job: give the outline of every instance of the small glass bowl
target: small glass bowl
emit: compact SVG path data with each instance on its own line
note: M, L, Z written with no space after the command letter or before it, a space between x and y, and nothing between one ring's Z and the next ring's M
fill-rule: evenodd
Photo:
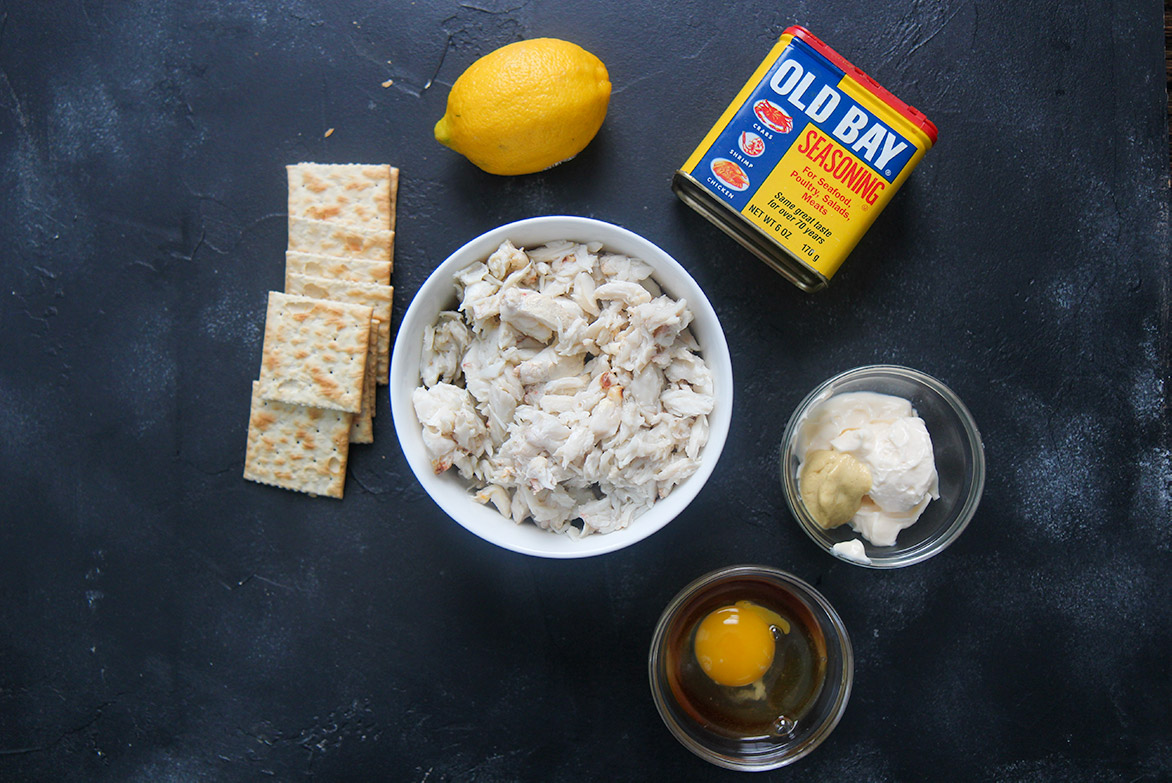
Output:
M846 562L875 569L898 568L920 562L941 552L961 534L975 513L983 491L985 470L983 446L979 432L969 411L955 394L941 382L919 371L895 365L870 365L849 370L828 380L815 389L801 402L788 422L782 441L780 465L781 479L787 504L805 532L823 549ZM805 507L799 492L797 443L805 418L815 406L835 395L847 392L872 392L897 396L909 400L917 413L924 421L931 438L939 482L940 497L930 502L917 522L900 532L893 546L874 546L847 525L827 530L820 526ZM869 563L853 560L835 551L834 544L852 539L861 540Z
M853 650L846 628L834 608L811 585L781 570L764 566L740 565L716 570L688 584L667 606L655 627L648 663L652 695L659 714L673 735L689 750L709 762L725 768L743 771L766 771L791 764L814 750L831 733L844 713L853 682ZM807 708L787 725L787 732L748 738L736 737L718 729L681 704L672 683L679 683L672 671L682 655L691 654L690 627L713 610L745 597L771 594L778 595L782 602L808 616L816 646L824 649L824 675L821 686ZM674 651L669 648L672 640L681 648Z

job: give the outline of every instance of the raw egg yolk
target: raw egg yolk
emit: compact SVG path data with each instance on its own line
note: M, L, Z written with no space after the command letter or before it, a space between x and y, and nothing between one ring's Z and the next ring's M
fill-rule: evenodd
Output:
M733 605L721 607L707 615L698 627L694 644L695 655L704 673L719 685L737 687L748 685L761 678L772 664L775 652L775 638L764 610L748 601L741 601Z

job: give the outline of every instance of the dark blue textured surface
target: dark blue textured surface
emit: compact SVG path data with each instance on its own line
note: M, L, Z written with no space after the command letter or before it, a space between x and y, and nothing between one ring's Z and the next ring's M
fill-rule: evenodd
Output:
M771 780L1166 780L1172 777L1172 454L1167 431L1169 190L1160 4L1027 1L1007 10L963 3L700 3L278 1L263 3L10 0L0 10L0 780L298 780L732 780L682 749L657 719L646 682L645 657L654 621L672 594L702 572L739 561L774 564L818 585L852 630L857 658L855 692L840 727L816 753ZM719 311L733 355L738 401L725 454L710 483L686 512L659 534L623 552L579 562L540 561L493 549L442 516L414 481L399 452L383 398L373 445L354 449L345 501L313 500L241 480L250 381L257 375L265 292L282 286L286 162L390 162L402 167L394 301L400 315L427 274L464 240L501 223L537 214L579 213L619 223L659 243L691 271ZM799 22L937 123L940 139L823 295L803 295L672 197L669 179L786 26ZM823 378L874 361L907 364L940 377L963 397L983 430L989 470L984 503L963 537L939 558L891 574L857 569L821 554L787 514L776 477L776 446L792 407ZM579 158L540 175L505 180L483 174L430 138L452 80L477 57L514 39L568 37L608 65L615 90L604 130Z

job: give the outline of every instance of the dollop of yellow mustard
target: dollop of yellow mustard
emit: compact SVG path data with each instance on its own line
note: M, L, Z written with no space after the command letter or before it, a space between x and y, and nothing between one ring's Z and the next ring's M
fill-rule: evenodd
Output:
M827 529L837 527L849 521L859 509L863 498L872 488L872 477L868 466L849 454L828 449L813 451L807 454L799 475L799 486L801 498L807 509L819 525Z

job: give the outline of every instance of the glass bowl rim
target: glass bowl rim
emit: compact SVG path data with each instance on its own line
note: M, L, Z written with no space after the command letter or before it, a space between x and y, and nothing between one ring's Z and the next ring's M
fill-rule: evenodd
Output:
M812 585L793 574L771 566L743 564L723 567L704 574L686 585L667 603L656 624L648 657L648 672L653 701L662 720L674 737L697 756L720 767L740 771L768 771L792 764L812 752L830 735L843 716L852 690L854 673L854 653L849 634L841 617L830 602ZM715 751L699 743L682 728L666 706L670 697L660 686L658 675L659 654L669 622L683 605L701 589L729 577L751 576L763 576L774 580L783 588L812 603L825 617L817 617L824 633L837 639L841 653L841 674L838 680L839 694L809 738L798 751L787 755L784 751L775 752L749 762L738 757Z
M779 467L786 503L801 528L819 547L839 560L861 567L879 570L905 567L928 559L943 551L959 537L974 516L982 496L985 480L984 445L973 416L956 393L938 379L919 370L897 364L875 364L856 367L837 374L819 384L797 405L783 432ZM863 563L838 555L824 535L824 531L811 516L800 499L796 479L787 468L792 457L800 423L810 408L832 387L843 382L878 375L894 376L932 390L952 409L961 423L967 446L972 458L972 472L968 494L953 515L952 521L934 537L910 553L897 551L889 557L871 558L871 562Z

